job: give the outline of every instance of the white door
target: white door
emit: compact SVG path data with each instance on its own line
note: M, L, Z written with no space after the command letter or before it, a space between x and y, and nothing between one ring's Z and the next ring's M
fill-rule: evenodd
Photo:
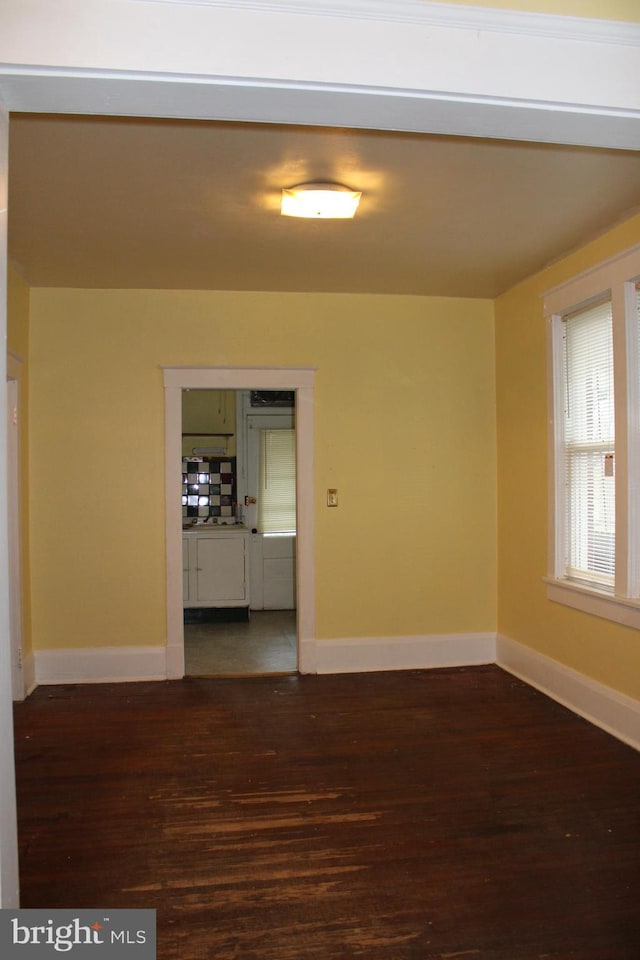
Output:
M296 535L269 535L255 532L250 534L250 576L251 588L250 605L253 610L275 610L296 609ZM250 531L257 530L259 503L261 492L260 461L261 430L285 429L290 430L294 427L293 416L289 411L275 414L256 414L247 416L247 489L250 502L245 509L245 522Z

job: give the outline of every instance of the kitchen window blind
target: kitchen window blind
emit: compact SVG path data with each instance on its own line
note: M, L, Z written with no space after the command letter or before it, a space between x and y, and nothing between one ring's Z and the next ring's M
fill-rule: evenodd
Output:
M275 429L261 429L260 434L260 489L258 497L258 531L265 534L296 534L296 458L295 429Z

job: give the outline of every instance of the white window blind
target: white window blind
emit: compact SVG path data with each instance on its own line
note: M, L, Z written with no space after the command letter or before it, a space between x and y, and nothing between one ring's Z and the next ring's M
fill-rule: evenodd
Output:
M564 318L565 398L564 451L566 530L566 576L572 579L587 581L612 589L614 584L615 564L615 488L614 471L615 437L612 308L608 300Z
M270 534L296 533L296 480L295 429L261 429L260 434L260 490L258 498L258 528L261 533Z

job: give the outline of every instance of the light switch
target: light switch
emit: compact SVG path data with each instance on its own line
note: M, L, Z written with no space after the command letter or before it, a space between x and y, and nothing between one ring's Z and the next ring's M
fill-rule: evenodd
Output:
M327 490L327 507L338 507L338 493L337 489L331 488Z

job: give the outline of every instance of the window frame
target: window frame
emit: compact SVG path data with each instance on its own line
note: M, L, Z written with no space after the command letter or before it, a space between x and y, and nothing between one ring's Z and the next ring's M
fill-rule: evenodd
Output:
M295 427L292 422L291 426L267 426L259 428L258 447L258 476L263 490L258 496L258 509L257 528L259 533L265 537L296 537L297 531L296 486L296 470ZM293 508L291 512L293 516L293 527L285 529L265 529L264 509L266 480L265 474L266 468L266 443L268 439L267 434L282 434L284 431L290 436L293 467L293 478L287 492L292 498Z
M547 572L545 579L548 599L582 611L640 629L640 433L640 371L637 290L640 279L640 243L603 262L543 294L547 337L548 441L549 485ZM568 579L564 569L564 549L567 518L564 493L564 415L563 324L566 317L607 298L611 300L613 322L616 510L615 515L615 583L612 591L592 583Z
M613 330L611 298L607 297L562 317L557 324L559 347L562 352L562 411L558 410L557 431L558 473L563 479L563 503L559 510L562 526L558 531L557 562L567 563L565 575L570 581L602 588L605 592L613 592L614 575L588 570L588 566L582 566L568 544L574 544L575 516L577 511L583 511L588 505L568 483L568 477L579 463L595 481L590 468L584 464L584 457L589 461L594 454L601 465L607 454L611 454L615 465L616 448L614 415L615 411ZM598 400L594 409L598 425L603 412L613 434L605 437L585 409L586 397L604 373L609 380L611 389L607 394L611 418L606 417L606 410ZM592 325L594 319L597 323L606 322L606 351L593 352L594 341L584 334L584 323ZM581 374L576 377L575 362L588 362L588 367L581 366ZM581 438L577 441L574 433L579 423ZM610 553L615 562L615 535ZM578 522L586 534L591 525ZM584 430L588 434L597 433L599 438L583 436ZM615 471L612 471L611 480L615 492ZM579 392L575 397L571 393L571 385ZM612 518L615 524L615 504ZM595 538L595 525L591 532ZM585 396L578 402L581 393ZM603 372L603 360L606 368Z

